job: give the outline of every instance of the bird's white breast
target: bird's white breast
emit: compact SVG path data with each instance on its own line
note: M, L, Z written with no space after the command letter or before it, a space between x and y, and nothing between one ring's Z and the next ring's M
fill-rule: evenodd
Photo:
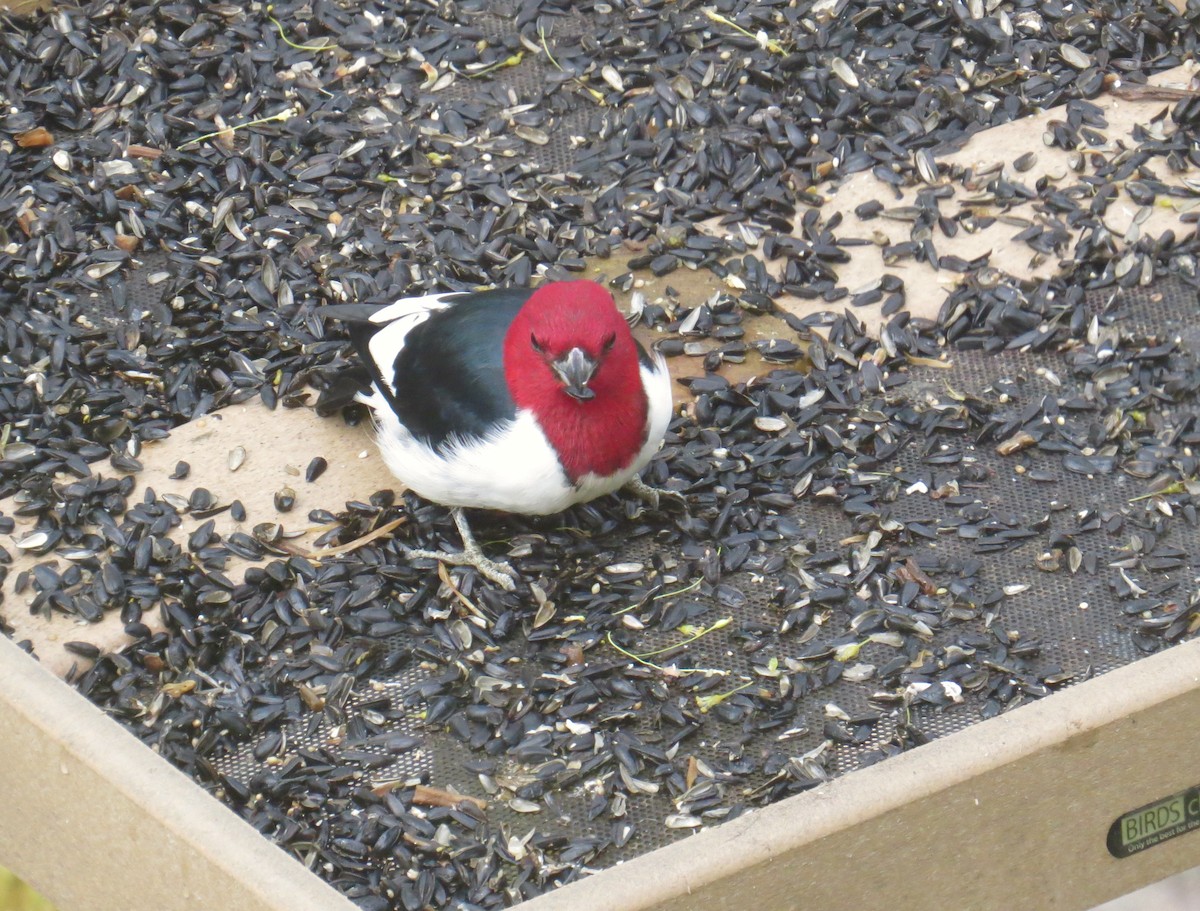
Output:
M384 461L399 480L424 498L449 506L493 509L524 514L548 514L558 512L587 497L569 483L555 453L530 412L518 412L516 419L481 438L454 442L438 451L410 435L378 392L369 403L377 420L378 442Z

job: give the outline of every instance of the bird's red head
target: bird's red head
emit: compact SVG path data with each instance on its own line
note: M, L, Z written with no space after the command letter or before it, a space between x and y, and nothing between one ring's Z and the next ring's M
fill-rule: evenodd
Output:
M573 482L588 472L606 477L628 466L645 442L648 401L640 375L637 347L629 328L609 293L594 281L552 282L533 293L511 324L504 345L505 376L516 406L533 412L556 451L567 475Z

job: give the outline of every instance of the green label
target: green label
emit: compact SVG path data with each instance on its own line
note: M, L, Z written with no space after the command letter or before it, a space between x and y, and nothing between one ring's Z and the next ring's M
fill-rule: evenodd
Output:
M1200 827L1200 787L1193 787L1120 816L1110 827L1107 839L1108 850L1114 857L1125 858L1166 840Z

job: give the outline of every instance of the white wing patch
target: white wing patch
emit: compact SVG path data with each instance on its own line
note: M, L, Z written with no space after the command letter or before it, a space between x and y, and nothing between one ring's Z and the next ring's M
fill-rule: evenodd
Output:
M674 405L671 380L666 362L661 353L653 349L650 353L653 362L650 368L640 367L641 379L647 395L649 404L647 441L636 461L639 470L650 460L660 447L673 415Z
M460 296L465 292L448 292L401 299L371 315L371 322L385 325L370 340L368 347L380 375L394 395L393 382L394 378L393 365L404 345L406 337L411 330L426 320L433 312L449 307L454 299Z

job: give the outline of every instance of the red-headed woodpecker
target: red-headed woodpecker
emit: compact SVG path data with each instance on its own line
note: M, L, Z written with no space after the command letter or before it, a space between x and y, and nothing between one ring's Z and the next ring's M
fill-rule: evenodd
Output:
M608 291L593 281L552 282L536 290L512 289L430 295L383 305L332 305L320 312L348 323L352 342L370 374L373 390L359 397L373 411L382 458L398 479L422 497L450 507L465 546L462 554L410 550L410 555L472 566L510 591L515 586L512 567L483 557L461 510L479 508L538 515L550 514L625 487L656 505L658 492L639 481L638 473L660 446L672 413L671 385L665 363L657 352L649 355L635 339Z

